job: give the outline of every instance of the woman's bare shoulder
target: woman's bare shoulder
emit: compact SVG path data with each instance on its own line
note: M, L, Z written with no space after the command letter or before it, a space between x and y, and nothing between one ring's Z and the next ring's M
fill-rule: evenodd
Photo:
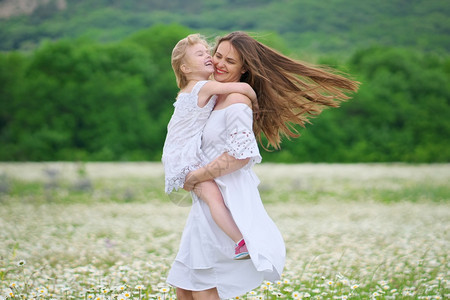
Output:
M228 106L233 104L240 103L245 104L251 108L252 108L252 103L250 99L246 96L242 94L238 93L231 93L224 99L223 106Z

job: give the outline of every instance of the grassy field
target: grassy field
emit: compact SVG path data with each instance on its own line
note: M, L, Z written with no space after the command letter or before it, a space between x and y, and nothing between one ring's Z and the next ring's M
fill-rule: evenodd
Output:
M290 165L262 164L254 168L261 180L260 191L267 210L283 234L287 249L287 258L283 278L278 282L267 282L239 299L449 299L450 199L450 165L358 164L308 164ZM175 255L189 208L175 205L163 193L163 170L159 163L0 163L0 299L175 299L174 290L164 282Z

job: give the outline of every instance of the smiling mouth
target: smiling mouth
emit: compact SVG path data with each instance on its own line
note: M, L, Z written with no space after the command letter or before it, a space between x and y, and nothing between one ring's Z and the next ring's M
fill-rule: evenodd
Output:
M212 64L213 66L212 61L207 61L205 64L205 66L212 66Z
M221 74L227 73L224 71L216 68L216 73Z

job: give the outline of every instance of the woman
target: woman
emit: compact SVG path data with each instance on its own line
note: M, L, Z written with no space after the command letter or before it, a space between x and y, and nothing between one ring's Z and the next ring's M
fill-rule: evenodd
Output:
M298 133L291 124L304 125L308 120L308 115L318 115L325 106L337 107L340 101L348 98L341 90L356 91L357 83L322 68L308 66L284 56L264 45L242 32L234 32L219 39L213 52L214 76L218 82L234 82L241 81L249 83L255 91L258 97L259 108L257 116L253 118L250 99L240 94L220 95L203 131L202 148L209 160L205 166L188 174L186 178L185 189L192 190L197 183L214 179L221 190L224 200L228 207L247 244L251 260L237 261L229 259L235 245L217 227L212 219L207 206L203 201L194 200L182 238L179 252L168 277L168 283L177 287L177 295L179 299L210 299L229 298L241 295L257 287L265 280L275 281L280 278L284 266L285 254L285 246L280 232L265 211L257 188L259 180L250 168L261 160L256 141L263 132L268 141L268 146L279 148L282 136L297 137Z

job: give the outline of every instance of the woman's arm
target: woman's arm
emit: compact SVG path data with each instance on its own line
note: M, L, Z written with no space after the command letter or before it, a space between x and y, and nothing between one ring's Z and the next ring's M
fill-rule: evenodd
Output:
M187 174L184 186L183 188L188 191L191 191L197 183L214 179L214 178L226 175L231 173L242 168L249 162L250 158L242 159L237 159L225 152L218 157L214 160L205 166L201 168L191 172Z

